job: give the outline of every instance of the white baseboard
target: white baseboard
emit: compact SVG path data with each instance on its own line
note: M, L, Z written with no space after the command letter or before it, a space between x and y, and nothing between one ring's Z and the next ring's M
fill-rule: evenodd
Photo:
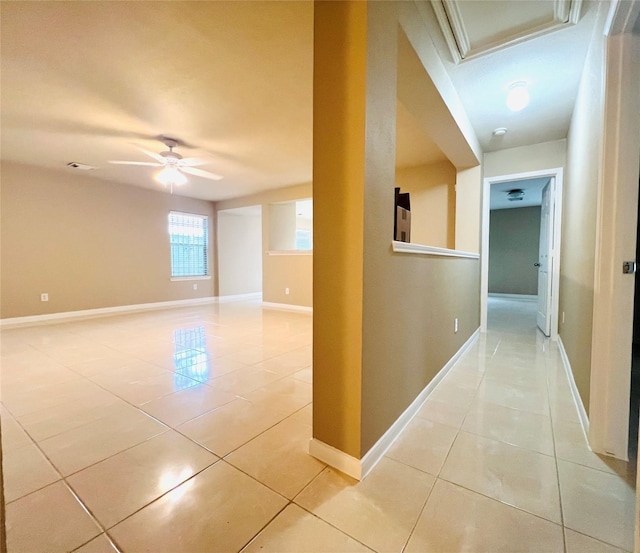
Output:
M73 320L89 319L120 314L140 312L150 310L156 310L214 303L218 301L218 297L204 297L199 298L129 305L64 312L30 316L0 319L0 328L11 328L61 322Z
M478 338L480 331L479 327L429 383L385 433L361 459L357 459L317 439L311 439L309 446L309 453L313 456L346 474L358 480L362 480L376 465L415 416L431 393L462 356Z
M587 444L589 445L589 420L581 397L577 388L570 363L564 345L560 336L558 336L557 342L563 365L570 387L572 396L577 409L579 418Z
M263 308L281 310L282 310L311 313L314 311L312 307L296 305L279 303L267 302L262 303Z
M515 294L492 293L488 293L489 297L493 297L507 299L523 301L537 301L538 297L537 295Z
M231 295L219 296L217 299L219 303L235 302L239 301L260 300L262 299L262 295L261 291L256 293L251 293Z
M309 443L309 454L347 475L359 480L363 479L361 460L351 456L319 440L312 438Z

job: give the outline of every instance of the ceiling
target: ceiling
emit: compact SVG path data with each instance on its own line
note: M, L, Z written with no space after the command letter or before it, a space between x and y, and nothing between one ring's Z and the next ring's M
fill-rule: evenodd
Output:
M596 24L603 26L602 11L598 20L598 8L605 10L609 3L568 1L524 0L513 1L493 0L469 1L419 0L418 5L447 71L457 91L484 151L488 152L559 139L566 138L588 47ZM470 50L467 58L461 60L450 47L451 41L447 39L447 24L433 16L439 7L458 12L458 21L466 33ZM506 105L506 96L510 85L523 80L527 85L531 99L529 106L520 112L511 112ZM554 19L554 8L575 19L576 25L569 20L563 24ZM507 128L507 135L495 138L491 132L498 127Z
M60 169L73 160L97 167L92 176L153 188L160 186L151 177L155 168L108 165L108 160L154 161L132 147L131 142L156 152L167 149L153 137L163 134L183 140L194 148L175 148L184 156L208 156L213 162L200 168L225 176L221 182L191 177L179 193L204 199L219 200L311 181L312 135L313 3L301 2L2 2L2 159Z
M535 206L540 206L542 202L542 191L544 187L549 181L550 177L542 177L522 180L497 183L491 185L490 198L490 210L519 208ZM507 199L507 192L514 189L521 189L524 193L523 199L518 201L511 201Z
M151 161L132 144L157 152L167 149L156 138L161 135L179 138L183 144L175 149L184 156L210 157L211 162L200 168L225 176L217 182L193 176L175 193L211 200L220 200L311 181L312 151L313 3L308 1L278 2L5 2L0 2L2 59L1 159L69 171L65 164L77 161L97 168L81 174L156 189L152 167L110 165L109 160ZM469 49L457 60L428 0L416 2L485 152L566 137L582 67L595 22L597 3L584 3L579 10L578 24L559 24L537 8L558 4L547 0L508 2L499 1L447 2L447 9L459 8L461 27L467 31ZM407 166L443 160L443 154L401 103L398 107L398 165ZM529 83L532 104L520 113L509 113L504 102L507 87L517 79ZM494 139L490 132L497 127L508 127L506 136Z

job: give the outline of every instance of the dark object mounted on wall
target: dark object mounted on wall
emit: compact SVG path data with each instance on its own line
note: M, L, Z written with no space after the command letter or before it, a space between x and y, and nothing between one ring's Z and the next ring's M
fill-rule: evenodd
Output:
M411 217L410 206L410 193L400 193L400 188L396 186L395 191L394 220L394 241L410 242Z

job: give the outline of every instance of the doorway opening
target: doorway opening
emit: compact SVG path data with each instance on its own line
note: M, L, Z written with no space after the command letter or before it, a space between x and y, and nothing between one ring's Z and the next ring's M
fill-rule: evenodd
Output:
M560 237L561 227L563 168L551 169L485 178L483 188L481 264L481 331L487 332L487 306L489 293L496 294L496 272L500 272L495 263L491 277L492 282L490 291L490 241L491 205L492 197L510 203L524 205L524 197L528 196L530 206L536 205L543 206L546 197L546 209L540 208L540 230L537 258L530 252L517 261L518 269L522 271L522 275L537 276L535 293L524 294L524 288L512 288L538 302L538 324L544 334L555 340L558 335L558 308ZM510 198L522 196L521 200L510 200ZM534 292L529 282L527 291Z
M240 296L245 297L254 296L259 297L262 293L262 209L260 205L218 211L217 227L219 295L227 298Z
M542 191L549 182L549 177L499 183L491 185L489 237L489 260L488 290L489 296L528 301L537 301L539 290L541 218Z

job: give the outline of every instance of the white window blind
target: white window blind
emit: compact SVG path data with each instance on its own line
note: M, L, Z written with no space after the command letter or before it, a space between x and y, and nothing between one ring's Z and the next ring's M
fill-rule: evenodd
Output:
M169 215L169 230L171 253L171 277L177 277L208 276L208 217L199 215L171 211Z

